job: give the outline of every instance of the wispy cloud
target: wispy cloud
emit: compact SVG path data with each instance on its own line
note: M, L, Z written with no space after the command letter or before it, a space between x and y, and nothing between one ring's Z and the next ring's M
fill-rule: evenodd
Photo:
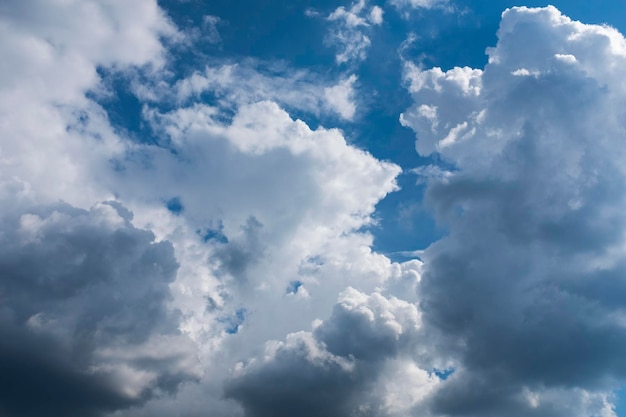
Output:
M326 19L330 24L331 28L327 36L326 41L329 45L337 48L336 62L339 64L345 64L362 61L367 57L367 50L371 44L370 34L372 27L383 23L383 10L378 6L368 7L366 0L358 0L348 8L341 6L334 10Z

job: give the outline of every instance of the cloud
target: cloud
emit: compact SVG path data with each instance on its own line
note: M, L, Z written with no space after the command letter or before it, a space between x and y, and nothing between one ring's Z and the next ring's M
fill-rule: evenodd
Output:
M411 275L412 266L399 267L371 250L373 237L362 229L374 223L375 204L397 188L395 180L401 169L349 144L339 129L312 128L290 116L282 107L354 117L353 76L335 83L285 70L269 77L244 65L231 68L233 76L212 84L212 76L230 71L225 67L213 68L190 83L172 81L166 47L183 37L154 1L140 1L131 8L124 2L97 3L86 0L60 4L39 3L25 7L16 1L0 5L0 53L8 59L0 78L0 198L3 208L0 218L0 368L0 415L38 416L44 413L72 416L205 415L207 408L218 415L238 415L241 406L223 399L224 382L237 362L252 357L267 342L310 327L311 320L330 311L339 293L352 284L369 293L393 277ZM110 77L118 75L152 80L137 97L145 108L143 115L157 137L148 143L135 142L111 126L107 113L97 101L115 92L106 90ZM207 34L212 35L217 19L205 20ZM213 105L204 104L204 92L218 96ZM295 294L285 292L294 281L300 283ZM167 96L180 87L180 101Z
M416 306L393 297L387 298L378 293L367 295L349 287L342 293L329 318L317 324L313 332L299 332L288 335L284 342L268 342L262 358L254 358L238 365L233 379L227 384L226 395L241 402L246 412L251 417L300 415L305 416L337 416L376 413L381 406L378 402L377 396L370 393L379 377L386 369L383 362L389 358L395 358L419 328L420 322Z
M357 79L356 75L351 75L351 76L342 81L338 84L334 86L324 88L324 94L329 106L334 109L338 113L345 119L350 120L353 118L356 111L356 107L353 101L354 91L353 86Z
M105 113L102 108L86 97L86 93L102 89L98 69L108 68L120 71L139 67L146 71L156 71L164 64L166 52L160 39L176 39L179 34L154 1L142 0L131 6L121 1L106 2L86 1L54 3L37 1L26 4L16 1L3 2L0 6L0 52L5 62L0 79L0 109L2 145L0 182L22 188L24 193L36 194L40 199L53 202L60 198L84 208L113 197L95 184L95 178L107 170L110 156L123 151L123 146L110 127Z
M0 340L2 367L0 415L38 416L44 413L91 416L142 404L151 397L173 392L182 382L199 378L193 342L178 330L178 316L169 308L170 296L169 285L174 281L178 267L171 243L155 240L154 233L134 226L128 208L113 200L113 192L102 183L111 170L110 158L124 153L126 145L109 124L105 111L87 96L101 87L100 69L158 71L164 65L166 53L162 41L176 40L179 34L154 1L139 1L129 9L127 3L89 1L54 3L36 1L26 6L18 1L0 4L0 54L7 63L0 71L0 198L3 208L1 217Z
M426 9L439 8L448 5L448 0L391 0L390 3L399 9Z
M2 408L10 415L39 415L44 410L65 415L94 415L101 411L123 408L144 401L158 391L173 391L181 381L198 378L192 343L178 332L175 314L168 309L169 285L174 279L178 268L171 244L154 241L154 235L148 231L134 228L128 211L115 202L97 204L88 211L65 205L24 207L18 212L3 212L0 222L2 226L0 268L3 272L0 289L3 301L0 311L0 325L2 360Z
M382 25L383 19L383 10L378 6L374 6L368 9L366 0L359 0L352 3L351 7L347 9L341 6L334 10L326 19L331 24L331 28L326 40L329 45L337 48L336 62L339 64L345 64L362 61L366 58L367 50L371 44L371 40L369 36L372 26Z
M217 29L217 27L221 20L219 17L211 15L205 15L203 18L203 30L204 34L203 35L209 43L217 43L221 42L221 37Z
M204 96L211 96L223 107L236 108L240 106L266 100L274 101L289 109L308 112L319 117L329 114L341 117L346 120L352 120L357 110L354 85L357 79L354 75L341 80L334 84L305 70L294 70L279 64L267 65L252 60L234 64L219 64L206 67L203 72L195 72L190 76L177 82L174 87L176 99L181 103ZM168 90L164 94L171 94Z
M514 416L613 415L611 393L626 376L626 364L621 353L625 349L624 306L619 294L624 294L624 180L622 134L624 127L621 111L626 95L618 68L626 65L626 43L620 33L607 26L587 25L570 20L553 7L534 9L522 7L504 11L496 46L488 50L489 62L484 69L457 68L447 71L407 66L406 76L415 104L402 115L401 122L416 131L416 150L423 156L437 153L452 170L443 175L430 175L426 201L450 234L423 252L423 275L419 288L424 326L433 338L439 357L453 359L456 371L429 399L433 415L495 416L504 414Z
M406 276L407 283L397 282L398 289L413 285L413 263L402 267L371 251L373 237L362 229L374 223L373 213L378 202L397 187L395 179L401 169L394 164L378 160L368 153L349 144L339 130L320 127L314 130L300 120L296 120L274 102L263 101L224 108L198 102L168 111L149 109L145 114L154 131L161 133L165 147L139 143L116 161L117 171L107 179L118 198L134 210L136 226L152 229L158 237L172 242L180 268L172 287L172 305L180 311L180 328L198 344L198 353L205 376L197 386L185 384L174 398L158 397L142 407L116 415L166 415L182 408L187 413L200 415L208 408L231 415L237 412L235 400L223 401L223 385L237 362L253 357L268 340L282 340L289 334L308 329L313 320L331 311L338 294L350 285L368 293L397 276ZM174 196L182 210L168 210L167 206ZM159 187L145 186L157 182Z
M452 13L458 10L457 5L449 0L390 0L389 4L395 7L397 12L405 19L409 19L413 13L417 13L421 11L430 10L434 10L441 11L445 13ZM409 34L410 38L415 35Z

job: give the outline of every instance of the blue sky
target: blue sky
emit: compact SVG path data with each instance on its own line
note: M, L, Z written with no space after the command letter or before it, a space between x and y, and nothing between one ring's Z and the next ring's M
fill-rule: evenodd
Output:
M49 415L109 417L175 416L260 417L501 417L626 417L626 261L626 172L625 131L626 8L617 1L508 2L447 0L266 1L136 0L8 1L0 6L0 330L0 415L26 417Z

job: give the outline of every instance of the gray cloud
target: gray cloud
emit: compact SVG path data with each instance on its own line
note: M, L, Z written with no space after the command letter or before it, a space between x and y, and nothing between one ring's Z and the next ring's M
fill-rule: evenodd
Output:
M195 376L187 366L185 338L178 333L176 315L167 308L169 285L175 277L178 266L170 242L155 242L153 233L132 227L130 212L117 203L102 203L88 211L62 204L27 207L16 213L4 213L0 219L3 233L0 237L0 296L2 300L0 311L0 328L1 410L12 416L37 416L46 413L73 416L93 415L140 403L157 392L173 392L180 382ZM163 340L177 343L176 347L164 348Z
M626 376L624 314L626 310L623 250L625 176L621 110L626 97L621 78L613 69L624 65L625 41L615 29L572 22L552 7L541 9L514 8L504 13L497 46L489 50L490 62L483 71L460 67L446 72L436 69L423 71L409 65L407 74L416 103L401 119L417 133L417 150L424 155L437 151L456 171L430 179L426 200L450 234L424 252L423 278L419 287L425 326L437 342L437 355L455 359L457 371L430 399L434 415L500 416L504 414L518 416L610 415L610 394ZM580 400L581 391L594 402Z
M246 373L244 377L231 382L226 388L226 396L241 401L248 417L263 417L267 416L286 417L296 415L307 417L313 417L323 415L334 417L349 415L350 410L355 404L355 391L364 381L354 374L342 360L319 350L318 343L307 334L293 337L288 344L276 351L271 361L256 369Z
M381 408L379 395L371 395L371 391L376 389L376 382L385 369L385 359L394 358L407 347L406 341L416 334L419 324L419 316L414 305L393 297L387 298L376 292L369 296L349 287L341 296L330 317L318 325L313 332L301 332L288 335L284 342L269 342L263 359L256 358L239 367L237 375L226 386L226 396L238 400L243 406L247 417L284 416L294 416L313 417L322 415L331 417L379 415Z
M54 338L33 334L25 329L3 323L0 332L0 415L10 417L14 416L35 417L44 415L95 416L102 412L125 408L140 402L136 399L130 398L117 390L113 381L104 374L85 373L80 360L76 363L73 353L63 349Z

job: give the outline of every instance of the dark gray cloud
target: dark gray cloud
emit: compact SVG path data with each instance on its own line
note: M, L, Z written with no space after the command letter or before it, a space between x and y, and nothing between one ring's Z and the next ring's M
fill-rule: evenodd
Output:
M151 396L155 389L173 392L179 383L191 377L189 370L180 365L185 352L185 338L178 333L176 315L165 307L169 297L169 285L175 277L178 266L170 242L156 242L153 233L132 227L130 212L119 204L113 202L95 205L89 212L64 204L31 207L1 215L0 256L0 408L7 416L32 416L49 415L90 416L139 403ZM164 349L163 340L180 343L180 347Z
M393 298L387 298L377 293L368 296L351 288L343 293L328 320L321 323L312 333L304 332L290 334L284 342L270 342L266 348L265 358L255 358L239 370L239 374L227 384L225 393L227 397L237 400L243 405L247 417L286 417L295 415L305 417L327 416L331 417L380 415L380 399L370 395L380 375L384 370L385 359L394 358L407 346L406 341L415 335L420 323L415 305Z
M626 326L626 278L623 260L626 182L624 168L622 107L626 97L621 79L612 68L624 65L624 38L612 28L585 25L571 21L553 8L533 9L517 8L504 13L497 46L489 51L490 62L483 71L458 68L445 73L438 69L425 71L408 68L416 105L403 116L403 121L417 132L417 150L425 154L437 151L456 171L430 180L425 200L449 230L449 235L425 250L423 276L419 288L426 331L434 336L436 356L454 358L458 370L430 399L434 415L495 416L519 416L612 415L606 397L626 378ZM582 392L596 402L579 400Z
M0 415L4 417L38 417L48 415L62 415L70 417L95 416L104 411L112 411L129 407L141 401L127 396L117 390L114 382L106 374L86 373L84 360L76 361L72 352L59 345L58 341L53 338L35 334L25 329L3 323L0 332Z
M237 400L243 405L247 417L288 417L296 415L304 417L314 417L323 415L331 417L349 416L355 405L355 392L363 383L363 379L350 369L351 364L320 350L318 343L307 334L293 337L286 345L279 347L270 361L228 384L225 393L227 397Z

